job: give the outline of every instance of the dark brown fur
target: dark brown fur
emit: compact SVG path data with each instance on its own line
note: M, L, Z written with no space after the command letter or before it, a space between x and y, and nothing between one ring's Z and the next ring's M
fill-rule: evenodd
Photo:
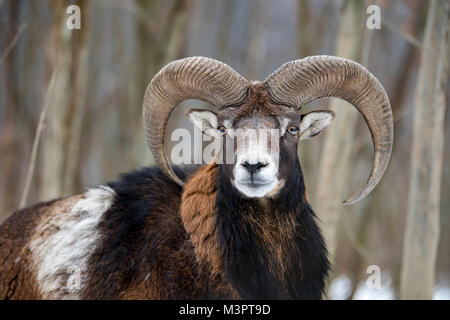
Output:
M222 298L232 298L232 292L221 276L220 257L214 244L214 235L207 232L213 228L210 214L214 212L214 186L215 180L213 167L206 167L197 172L187 186L182 196L182 189L171 181L157 167L126 175L118 182L109 184L117 193L114 204L104 215L99 225L102 237L89 262L89 280L82 294L83 299L179 299L188 298L195 299ZM212 262L213 268L202 261L203 257ZM200 248L196 251L193 242L199 244ZM187 201L185 205L181 206L181 198ZM195 228L196 224L200 224L203 228ZM186 231L185 226L191 231L190 235ZM191 200L200 200L197 204Z
M214 163L199 169L196 173L185 186L182 197L181 210L181 217L185 228L193 244L196 256L203 274L209 276L209 286L221 296L228 296L237 298L238 294L226 280L224 268L224 256L223 248L220 247L217 237L217 227L215 219L215 208L217 192L216 179L218 166Z
M225 119L229 119L235 122L242 118L249 118L257 115L262 118L267 117L276 117L281 115L292 118L296 118L300 115L293 109L285 106L272 104L270 97L265 86L262 82L256 81L250 84L248 90L248 97L244 104L240 106L227 108L221 111L218 116L219 118L219 122Z

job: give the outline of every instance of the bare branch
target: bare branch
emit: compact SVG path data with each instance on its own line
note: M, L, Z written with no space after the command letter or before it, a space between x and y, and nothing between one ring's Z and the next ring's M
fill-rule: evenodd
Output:
M401 30L388 20L386 19L382 19L381 24L382 22L382 26L384 26L390 31L398 35L404 40L414 46L418 48L422 48L422 43L417 39L411 35Z
M40 114L39 121L37 126L32 149L30 161L27 174L25 186L20 203L20 208L23 208L26 204L26 203L34 172L37 154L38 149L41 135L44 128L44 124L47 113L50 105L51 97L53 89L55 82L57 72L54 70L51 79L48 86L46 94L44 100L44 104L42 110Z
M5 60L16 44L21 34L27 26L26 23L22 22L12 40L1 57L0 60L0 65L2 65Z

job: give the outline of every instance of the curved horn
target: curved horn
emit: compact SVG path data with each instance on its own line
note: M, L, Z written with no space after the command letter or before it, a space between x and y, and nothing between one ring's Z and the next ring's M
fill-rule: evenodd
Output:
M198 99L209 103L220 109L240 102L245 99L247 92L247 80L223 63L206 57L190 57L169 63L153 78L146 90L143 105L143 118L148 144L156 162L168 176L181 186L185 185L176 175L169 164L164 145L164 138L166 126L171 113L178 104L187 99Z
M360 191L344 202L344 204L352 204L366 197L379 182L388 165L391 154L393 142L393 116L389 101L385 91L377 79L363 66L355 62L343 58L328 56L313 56L307 58L286 63L268 77L265 82L272 100L277 104L281 104L299 108L307 103L320 98L329 97L335 97L343 99L355 106L364 118L370 130L374 147L374 155L373 166L365 188Z

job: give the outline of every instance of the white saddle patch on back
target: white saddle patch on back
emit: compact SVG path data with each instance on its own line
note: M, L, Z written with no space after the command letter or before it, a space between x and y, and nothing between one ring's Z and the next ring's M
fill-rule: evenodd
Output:
M100 233L97 227L102 216L110 207L114 201L115 191L106 185L87 190L82 199L78 200L73 207L65 212L59 212L45 220L37 227L36 232L42 235L36 238L30 245L33 261L37 274L37 281L40 291L44 298L55 299L78 299L86 279L87 264L90 256L96 249Z

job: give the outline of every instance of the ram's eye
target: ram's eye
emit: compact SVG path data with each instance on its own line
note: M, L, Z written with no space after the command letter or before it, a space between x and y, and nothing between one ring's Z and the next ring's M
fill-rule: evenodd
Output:
M299 129L299 127L294 125L290 125L292 126L289 126L287 130L290 134L294 135L298 133Z
M226 128L223 126L219 126L217 129L223 134L226 132Z

